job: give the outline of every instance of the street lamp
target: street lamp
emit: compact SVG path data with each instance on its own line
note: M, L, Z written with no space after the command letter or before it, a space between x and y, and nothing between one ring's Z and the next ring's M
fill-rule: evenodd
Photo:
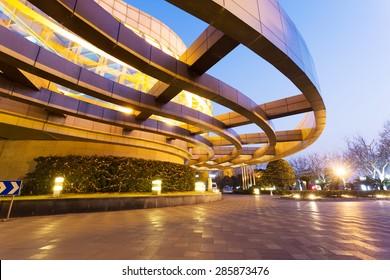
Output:
M342 181L343 185L343 189L345 189L345 181L344 176L346 175L346 171L345 167L341 166L339 166L334 169L334 173L338 176L339 176Z

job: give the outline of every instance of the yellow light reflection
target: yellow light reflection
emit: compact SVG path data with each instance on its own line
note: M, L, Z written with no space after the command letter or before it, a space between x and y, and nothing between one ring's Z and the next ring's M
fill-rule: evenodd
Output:
M126 114L133 114L134 110L129 108L118 106L119 105L114 105L115 109L118 111L122 112Z
M172 126L181 126L186 125L182 122L178 121L163 117L155 115L152 115L151 118L157 120L158 120Z
M89 96L78 93L71 92L70 89L66 89L58 84L58 88L59 92L67 96L69 96L76 99L100 106L105 108L110 109L121 112L127 114L134 114L134 110L130 108L125 107L97 99L89 97Z
M319 220L320 218L318 211L318 207L317 202L313 201L312 201L308 203L309 209L310 207L311 217L315 220Z

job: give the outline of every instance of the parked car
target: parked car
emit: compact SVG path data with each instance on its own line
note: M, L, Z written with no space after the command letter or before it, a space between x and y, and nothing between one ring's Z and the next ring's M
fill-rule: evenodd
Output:
M222 192L223 193L233 193L233 187L227 185L223 187Z

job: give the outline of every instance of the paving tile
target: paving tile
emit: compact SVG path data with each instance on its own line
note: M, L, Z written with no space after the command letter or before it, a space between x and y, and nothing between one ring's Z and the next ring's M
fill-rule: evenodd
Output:
M390 203L379 203L375 201L339 202L326 201L312 202L280 199L276 196L263 196L262 197L230 195L224 197L222 201L206 204L171 207L158 209L145 209L125 211L17 218L0 224L0 237L2 244L0 251L0 259L138 259L142 260L155 259L204 259L248 259L347 260L390 260L390 220L388 216L390 209Z
M226 245L222 244L202 244L200 250L200 252L219 253L223 252L227 252L227 248Z
M230 253L244 253L244 249L242 248L233 247L229 247L228 249L227 247L227 251Z

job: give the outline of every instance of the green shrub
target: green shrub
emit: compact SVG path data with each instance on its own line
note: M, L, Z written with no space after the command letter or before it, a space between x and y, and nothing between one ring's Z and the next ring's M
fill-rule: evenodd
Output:
M48 194L52 192L55 177L60 176L65 177L64 192L73 193L118 192L151 192L152 180L157 179L162 179L162 192L167 192L190 191L194 189L195 177L195 170L190 167L184 165L167 162L147 160L125 157L101 156L79 156L71 155L62 157L58 156L39 157L35 159L37 164L34 171L26 175L22 191L22 195L29 195Z

